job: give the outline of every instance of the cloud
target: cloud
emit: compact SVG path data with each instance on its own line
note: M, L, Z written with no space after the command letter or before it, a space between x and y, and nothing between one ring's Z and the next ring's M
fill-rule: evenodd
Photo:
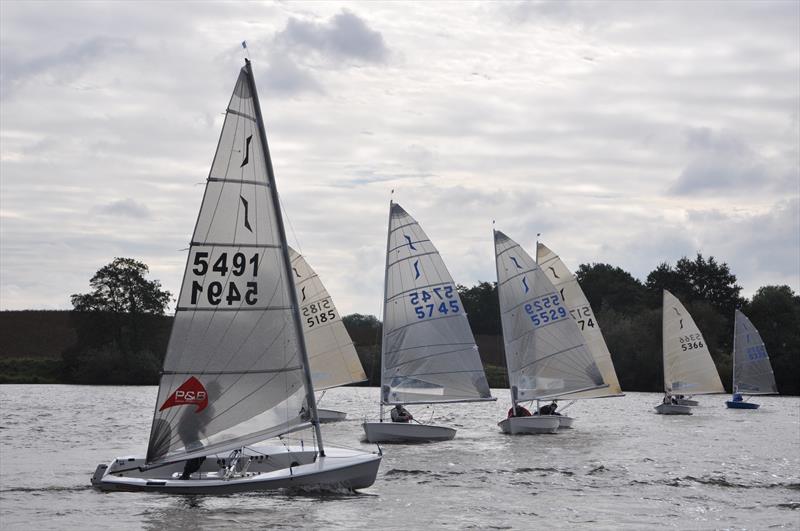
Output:
M691 159L678 177L668 188L669 193L679 195L700 194L746 194L755 189L764 189L788 192L800 177L795 171L780 166L784 163L769 160L752 149L739 137L730 133L718 133L708 128L689 128L686 133Z
M26 60L20 59L9 50L2 53L3 74L0 89L0 97L6 98L24 84L36 79L57 84L67 83L78 77L86 70L87 66L104 58L111 57L127 51L133 49L133 42L128 39L102 36L97 36L68 44L54 53L42 55Z
M263 85L270 91L281 95L295 95L306 92L319 93L323 93L324 91L321 85L308 70L302 68L292 59L285 55L274 54L271 58L263 76L264 81Z
M370 28L364 20L350 11L344 10L322 23L298 19L293 17L289 19L285 28L275 36L275 41L282 46L284 50L291 50L292 54L301 55L312 52L330 61L338 63L358 62L369 63L383 63L387 59L389 52L381 33Z
M110 203L96 207L94 211L100 215L118 216L143 219L151 216L150 210L147 206L136 201L130 198L114 201Z

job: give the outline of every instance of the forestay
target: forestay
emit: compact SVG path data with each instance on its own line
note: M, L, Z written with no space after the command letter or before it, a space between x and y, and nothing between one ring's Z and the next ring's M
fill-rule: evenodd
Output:
M576 278L566 266L557 254L540 242L537 247L537 263L558 292L562 302L571 316L580 327L587 347L591 353L607 387L568 395L564 398L591 398L623 395L609 350L590 304Z
M686 395L723 393L724 389L704 338L691 316L678 299L668 291L664 289L663 298L663 355L665 391L670 394L682 394Z
M352 341L335 306L331 297L318 276L302 255L290 248L290 258L312 375L312 379L315 390L322 390L351 383L365 381L367 378Z
M533 259L515 242L500 231L494 231L499 301L509 379L515 401L551 398L606 387L599 369L587 347L580 329L566 307L556 289Z
M285 273L281 231L275 199L271 193L265 140L261 137L256 104L245 67L241 71L229 104L193 236L162 374L147 455L148 464L182 459L222 452L290 431L309 424L300 417L306 395L298 330L293 319L290 291L295 286Z
M382 387L381 402L385 404L493 400L468 321L454 282L437 250L417 222L396 203L390 203L390 218L388 231L382 354Z
M740 393L752 395L761 394L777 394L778 392L773 372L764 343L758 331L744 314L736 309L735 316L734 355L733 374L733 391Z

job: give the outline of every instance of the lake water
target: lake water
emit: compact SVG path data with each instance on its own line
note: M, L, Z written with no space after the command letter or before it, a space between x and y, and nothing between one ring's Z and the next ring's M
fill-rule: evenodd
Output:
M665 527L680 529L800 529L800 397L762 397L759 411L726 410L723 396L703 396L692 417L660 416L652 408L661 400L659 394L631 393L621 398L577 402L566 411L576 418L575 428L554 435L506 436L495 426L508 409L508 390L494 390L499 402L409 408L421 421L433 414L437 422L459 429L454 441L422 445L387 445L376 485L357 494L245 494L225 496L174 496L151 493L100 493L88 485L96 465L119 455L144 453L156 394L156 387L94 387L51 385L1 385L0 390L0 525L1 529L147 529L316 528L383 529L459 528L642 529ZM363 417L376 415L378 391L372 387L329 390L321 406L347 411L351 420L322 427L326 443L374 450L375 446L361 443Z

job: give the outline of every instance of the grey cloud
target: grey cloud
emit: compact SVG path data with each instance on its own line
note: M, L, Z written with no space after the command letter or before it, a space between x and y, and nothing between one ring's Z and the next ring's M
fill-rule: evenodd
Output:
M302 68L291 58L285 55L276 54L270 60L263 78L265 88L273 93L286 95L287 94L297 94L305 92L320 93L324 92L322 87L318 81L314 78L310 72Z
M75 43L71 43L54 53L39 56L29 60L20 60L9 50L3 52L2 59L3 68L2 83L0 87L0 97L5 98L27 82L33 79L46 74L52 76L51 83L66 83L79 76L85 69L87 65L109 56L132 49L132 40L103 36L97 36Z
M329 59L337 61L348 61L353 60L371 63L381 63L385 61L389 53L381 33L368 27L365 21L353 13L345 10L323 23L290 18L285 29L276 35L276 41L287 49L294 50L314 51Z
M718 133L708 128L689 128L686 133L687 145L691 158L684 169L668 190L670 194L683 195L695 193L714 193L728 195L747 192L756 188L781 191L789 190L792 182L797 180L796 172L782 167L782 163L770 161L749 147L741 138L729 133Z
M114 201L110 203L96 207L94 210L98 214L114 216L120 216L134 218L147 218L151 216L151 212L148 207L130 198Z

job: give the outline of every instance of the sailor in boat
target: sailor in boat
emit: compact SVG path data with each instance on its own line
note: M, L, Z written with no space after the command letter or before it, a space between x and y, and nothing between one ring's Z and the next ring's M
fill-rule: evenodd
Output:
M406 423L412 421L413 417L402 405L398 404L391 410L391 418L392 422Z
M678 398L675 396L671 396L667 394L665 394L663 401L664 404L667 404L678 405Z
M743 402L743 397L741 393L736 392L736 393L733 394L733 402Z
M514 407L510 408L508 412L508 418L515 417L522 417L531 416L531 412L524 407L518 404L515 409Z
M196 413L193 408L186 408L183 412L182 417L178 425L178 435L184 443L186 448L192 450L200 448L203 446L199 441L201 440L209 420L214 418L214 405L212 404L204 409L202 413ZM187 480L191 478L191 475L200 470L207 457L201 456L186 460L180 479ZM211 382L207 387L208 392L213 393L209 396L219 396L220 385L216 382Z
M538 415L559 415L561 414L556 412L557 407L557 403L554 399L551 403L552 404L541 406L537 412Z

